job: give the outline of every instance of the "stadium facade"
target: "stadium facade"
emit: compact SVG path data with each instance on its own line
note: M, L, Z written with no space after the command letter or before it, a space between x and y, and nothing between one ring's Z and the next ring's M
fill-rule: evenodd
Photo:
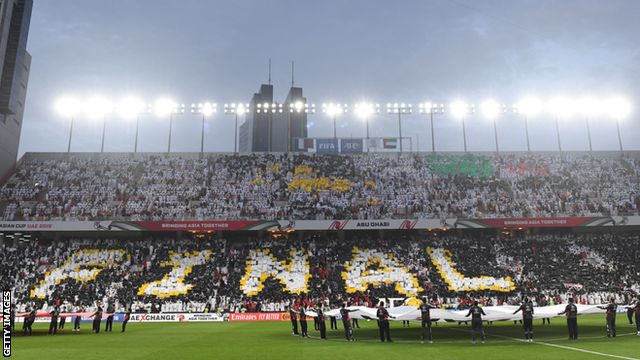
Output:
M5 0L0 2L0 70L1 74L0 83L0 178L15 164L17 156L25 106L25 102L31 61L31 55L27 52L26 48L33 2L32 0Z
M246 115L246 119L240 127L239 136L239 152L279 152L294 151L298 149L293 139L307 137L307 112L290 111L295 104L306 104L306 99L303 95L303 88L292 86L283 104L274 103L273 84L262 84L259 91L253 95L250 104L250 110Z

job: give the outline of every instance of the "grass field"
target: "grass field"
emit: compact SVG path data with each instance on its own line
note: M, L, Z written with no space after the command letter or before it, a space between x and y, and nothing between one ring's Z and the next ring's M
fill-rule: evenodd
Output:
M473 345L470 340L469 328L451 323L434 326L434 344L420 344L419 322L411 322L410 328L403 328L401 322L392 322L391 335L395 343L381 343L378 339L376 322L360 321L362 329L354 329L355 342L349 343L344 340L342 327L336 331L328 330L328 340L320 340L317 332L313 330L313 323L309 321L311 338L307 339L292 336L289 322L247 323L129 323L126 334L120 333L120 324L114 324L114 329L119 332L94 334L89 331L90 324L82 323L83 329L80 333L71 333L72 324L62 333L55 336L46 336L47 324L36 324L33 337L13 336L13 358L18 359L198 359L351 359L457 359L472 358L484 360L509 359L640 359L640 336L635 336L635 325L629 325L622 315L618 316L618 338L606 338L603 315L579 317L579 341L568 341L565 319L552 319L552 324L542 326L540 319L534 322L535 343L521 342L522 334L521 326L508 322L495 323L486 327L488 337L486 343Z

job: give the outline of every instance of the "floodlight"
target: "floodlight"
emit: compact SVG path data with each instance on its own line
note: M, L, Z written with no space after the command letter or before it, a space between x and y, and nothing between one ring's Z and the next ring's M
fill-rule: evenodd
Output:
M135 97L128 97L121 100L121 101L117 106L117 111L122 117L127 118L132 118L145 111L145 103L141 100Z
M175 111L178 105L172 100L167 98L161 98L156 101L154 107L155 112L157 116L165 116L169 115Z
M543 105L541 101L537 98L533 97L525 97L516 104L514 105L518 112L523 114L526 116L533 116L537 115L542 111Z
M236 109L236 114L241 115L245 114L246 110L247 111L244 105L240 103Z
M567 98L563 97L555 97L548 102L546 106L548 112L560 118L567 118L571 116L575 113L576 108L574 102Z
M99 118L103 116L111 111L112 107L111 103L104 97L100 96L94 96L87 101L83 106L83 110L85 114L92 118Z
M502 106L499 104L494 100L486 100L480 105L480 109L483 115L489 119L493 120L494 119L500 114Z
M458 100L450 104L450 107L452 115L456 118L462 118L466 116L469 112L469 105L462 101Z
M75 97L66 96L59 99L56 103L55 107L57 112L62 116L67 117L71 117L78 113L80 109L80 103Z
M304 108L304 104L300 101L296 101L294 105L295 110L298 112L299 112Z
M373 104L367 103L360 103L355 105L355 112L360 118L365 119L369 118L375 111Z
M213 114L213 113L217 111L216 106L217 108L216 104L212 104L212 103L207 102L203 104L199 104L199 106L201 109L202 114L205 116L209 116Z
M614 118L619 120L627 117L631 112L631 105L627 99L620 97L612 97L606 101L606 109Z

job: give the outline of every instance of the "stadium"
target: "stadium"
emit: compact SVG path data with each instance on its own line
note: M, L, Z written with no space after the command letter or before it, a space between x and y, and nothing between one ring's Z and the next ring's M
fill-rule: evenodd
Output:
M639 6L617 0L603 13L585 2L549 3L543 11L524 2L515 5L492 0L481 7L468 0L407 2L407 12L391 12L389 7L352 2L292 6L278 1L198 4L146 1L123 3L77 0L56 4L26 0L0 1L0 192L0 243L4 357L23 359L208 359L355 359L458 358L535 359L640 359L640 135L633 67L635 30L621 31L617 26ZM272 70L271 53L299 56L288 64L286 99L276 100L283 78ZM268 64L266 80L247 101L246 87L255 82L255 55ZM379 42L390 41L387 19L404 39L392 38L402 56L380 52ZM317 50L325 41L336 47L325 53ZM315 87L303 94L299 78ZM296 74L295 64L316 68ZM538 86L537 97L523 89ZM596 64L608 77L594 75ZM584 29L585 18L596 25Z

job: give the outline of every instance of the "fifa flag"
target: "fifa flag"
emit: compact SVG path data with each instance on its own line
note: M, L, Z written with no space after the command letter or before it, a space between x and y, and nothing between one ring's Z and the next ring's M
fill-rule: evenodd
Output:
M384 138L383 141L383 148L386 149L396 149L397 147L397 139L395 138Z
M298 141L298 150L304 150L313 149L314 147L314 139L312 138L299 138Z

